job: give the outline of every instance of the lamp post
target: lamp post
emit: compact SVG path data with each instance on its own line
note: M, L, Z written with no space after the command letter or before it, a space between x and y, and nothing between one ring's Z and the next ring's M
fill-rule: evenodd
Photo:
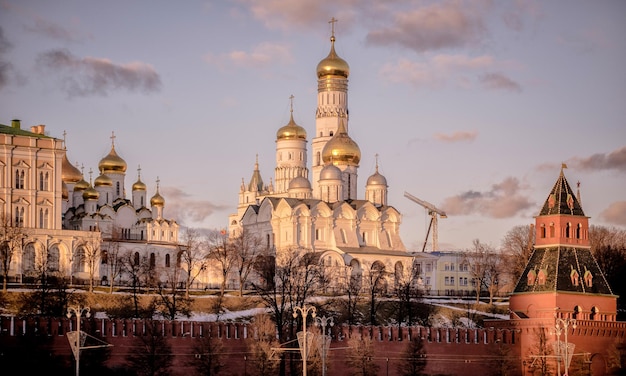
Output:
M325 362L327 353L326 344L326 326L330 326L330 327L334 326L334 322L332 317L328 318L325 316L321 317L315 317L315 325L318 326L318 325L322 327L322 376L326 376L326 366Z
M564 353L564 362L565 370L563 375L568 376L568 371L570 362L568 353L569 349L568 338L568 330L570 326L574 329L576 328L576 319L564 319L557 317L555 319L555 333L557 337L558 367L558 373L560 376L560 357L561 353L560 346L560 336L564 333L565 344Z
M302 307L295 307L294 310L293 317L297 318L299 312L300 312L303 320L303 333L302 348L303 370L303 376L307 376L307 330L306 319L310 311L311 313L311 317L314 318L316 317L316 308L312 306L308 307L304 306Z
M82 314L85 313L85 317L90 318L90 307L85 307L77 306L75 307L68 307L66 316L70 319L73 313L76 317L76 324L75 349L75 363L76 361L75 370L75 375L79 376L80 372L80 356L81 336L80 323Z

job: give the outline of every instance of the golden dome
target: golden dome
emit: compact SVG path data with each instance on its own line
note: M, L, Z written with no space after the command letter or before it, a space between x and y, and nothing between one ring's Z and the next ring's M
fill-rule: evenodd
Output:
M331 49L328 56L322 60L320 62L317 66L317 73L318 79L328 75L342 76L348 78L350 69L348 63L337 55L334 48L335 37L333 35L331 38Z
M113 144L110 153L100 161L98 166L100 171L109 172L125 172L127 168L127 164L122 158L118 156L115 149Z
M94 189L93 187L89 186L88 188L84 190L83 195L83 199L85 200L94 199L92 200L97 200L99 197L99 192Z
M104 186L108 187L112 187L113 185L113 181L110 177L103 173L102 173L95 179L94 184L94 186L97 187Z
M296 139L301 139L306 140L307 135L306 130L302 127L296 124L293 118L293 112L290 117L290 120L288 124L280 128L277 132L276 136L277 140Z
M89 188L90 186L88 182L86 182L81 176L81 180L76 183L74 187L74 191L83 191Z
M74 166L70 163L68 159L66 154L64 154L62 164L62 182L76 183L82 179L82 175L80 171Z
M342 120L336 134L327 142L322 151L322 159L324 163L343 164L353 165L356 166L360 162L361 154L360 149L356 143L349 137Z
M139 177L138 179L132 186L132 191L146 191L147 189L147 188L146 184L141 181Z
M164 206L165 202L164 198L159 194L158 189L157 192L151 199L150 202L151 206Z
M67 200L69 198L69 194L67 185L63 180L62 185L62 200Z

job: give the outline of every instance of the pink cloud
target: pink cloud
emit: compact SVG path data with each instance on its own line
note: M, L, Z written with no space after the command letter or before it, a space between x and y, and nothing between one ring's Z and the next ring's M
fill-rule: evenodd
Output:
M485 88L490 89L502 90L514 92L521 92L522 90L521 85L514 81L508 77L500 73L489 73L482 75L479 79L480 82Z
M238 67L253 68L260 69L277 64L283 65L291 63L294 61L288 46L280 44L275 44L266 42L260 44L249 51L236 50L216 56L209 54L205 55L204 59L207 63L215 65L222 68L225 68L233 65Z
M626 146L606 154L602 153L597 153L587 157L575 157L568 160L568 164L584 170L609 170L613 169L619 171L626 172Z
M612 203L609 207L602 211L599 216L600 218L609 223L616 225L626 226L626 201L620 201Z
M457 131L450 134L436 133L434 136L437 140L445 142L454 142L467 141L471 141L475 140L478 134L476 131Z

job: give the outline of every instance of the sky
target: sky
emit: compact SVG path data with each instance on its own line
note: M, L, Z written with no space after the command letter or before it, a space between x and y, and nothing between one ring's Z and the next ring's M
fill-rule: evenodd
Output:
M288 123L292 94L294 120L309 133L308 150L315 130L317 98L316 65L330 52L331 17L335 18L336 51L349 65L349 133L361 149L358 198L364 198L365 182L377 166L389 183L389 204L402 213L401 236L408 250L422 251L430 218L424 208L404 197L404 191L434 205L448 214L438 221L439 250L468 250L475 239L498 248L509 229L533 223L565 163L565 175L574 190L580 181L581 205L591 224L626 229L626 2L617 0L477 1L253 0L209 1L0 1L0 124L10 125L12 119L21 119L23 130L43 123L48 135L66 140L68 160L83 169L86 180L98 177L98 162L110 152L113 133L116 151L128 164L126 187L128 198L139 169L150 198L158 188L166 201L164 215L186 227L219 229L227 227L228 215L235 212L242 178L248 183L257 157L264 182L274 177L276 131ZM429 237L426 250L433 248Z

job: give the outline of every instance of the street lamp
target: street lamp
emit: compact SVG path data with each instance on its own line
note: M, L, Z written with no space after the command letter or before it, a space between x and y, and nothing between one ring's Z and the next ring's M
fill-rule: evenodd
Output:
M327 342L326 339L326 326L334 327L334 322L332 317L328 318L325 316L321 317L315 317L314 315L315 321L315 326L322 326L322 376L326 376L326 366L325 362L328 349L326 347ZM329 338L330 340L330 335Z
M73 347L75 358L76 364L75 368L76 370L75 375L79 376L80 363L81 331L80 327L81 319L82 314L85 313L85 317L90 318L90 307L85 307L77 306L75 307L68 307L66 316L70 319L73 313L76 317L76 335L74 336L75 342Z
M557 351L558 357L557 364L558 368L557 372L560 376L560 358L561 354L560 345L560 336L564 333L565 344L564 353L564 361L565 369L564 376L568 376L568 372L570 361L570 357L568 353L569 349L568 336L568 328L571 326L574 330L576 327L576 319L564 319L557 317L555 319L555 333L557 337Z
M303 331L302 348L303 370L303 376L307 376L307 330L306 319L310 311L311 313L311 317L314 318L316 317L316 308L313 306L308 307L304 306L302 307L295 307L294 310L293 317L297 318L299 312L300 312L303 320Z

